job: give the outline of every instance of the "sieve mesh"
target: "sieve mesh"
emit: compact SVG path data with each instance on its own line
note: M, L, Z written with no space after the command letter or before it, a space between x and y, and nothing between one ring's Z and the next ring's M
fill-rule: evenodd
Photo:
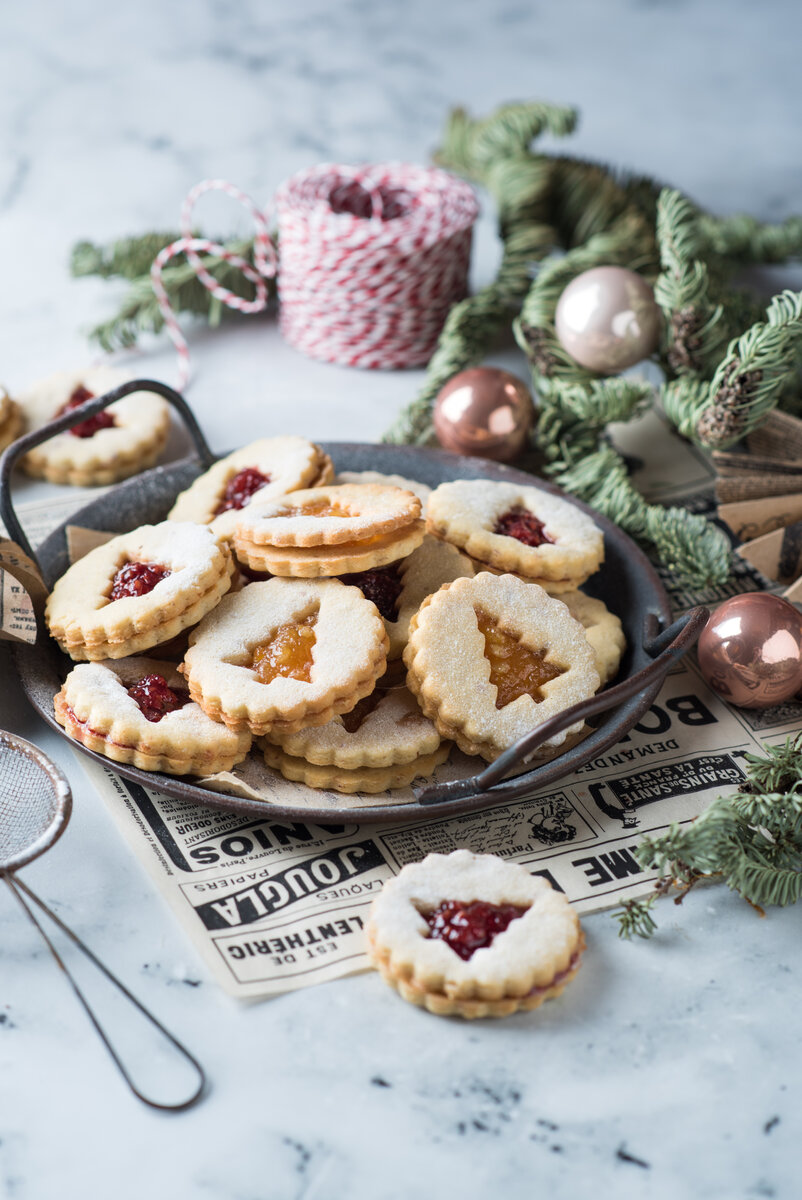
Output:
M70 813L71 804L70 789L64 776L34 745L0 730L0 871L12 870L29 862L53 844L65 827Z

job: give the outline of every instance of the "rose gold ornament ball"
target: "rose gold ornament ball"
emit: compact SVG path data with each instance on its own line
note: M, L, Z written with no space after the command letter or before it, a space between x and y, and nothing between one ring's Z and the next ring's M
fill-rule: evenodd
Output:
M791 699L802 687L802 616L792 604L782 598L761 592L743 594L727 600L709 618L698 643L698 662L704 678L711 688L730 703L743 708L765 708Z
M503 462L512 461L524 447L533 421L534 411L530 393L525 383L513 374L499 368L477 367L458 373L439 392L434 405L433 418L436 435L442 448L461 454L480 456Z
M557 304L555 323L557 337L562 346L579 365L601 374L614 374L635 365L651 355L657 348L663 318L652 289L645 279L634 271L617 266L606 266L591 269L579 275L565 288Z

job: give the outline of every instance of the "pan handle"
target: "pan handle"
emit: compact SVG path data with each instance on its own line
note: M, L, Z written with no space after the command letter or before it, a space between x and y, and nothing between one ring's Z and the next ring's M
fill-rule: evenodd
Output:
M193 413L181 395L168 385L158 381L145 379L135 379L126 382L100 396L94 397L78 407L19 438L8 447L0 459L0 515L10 538L14 541L36 562L36 555L21 526L14 508L11 491L11 475L17 460L31 449L93 416L131 393L140 391L158 394L168 401L181 417L190 435L199 461L206 470L216 459L208 444Z
M413 787L419 804L428 806L485 792L498 783L514 768L520 766L547 740L572 725L604 712L630 699L663 677L674 662L681 658L696 642L709 616L708 608L700 606L689 611L665 630L660 631L660 619L652 612L646 616L644 634L644 649L654 660L633 676L610 688L557 714L528 733L475 776L423 788Z

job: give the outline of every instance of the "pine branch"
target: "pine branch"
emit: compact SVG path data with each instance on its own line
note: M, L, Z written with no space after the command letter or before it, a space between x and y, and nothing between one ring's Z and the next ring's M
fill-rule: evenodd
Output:
M680 192L666 188L662 191L658 202L656 228L662 270L655 283L655 298L664 313L666 324L663 346L664 359L668 370L679 375L699 375L715 365L727 342L727 327L723 319L724 306L712 302L709 295L710 283L707 265L698 257L703 240L698 227L698 212Z
M635 936L645 939L651 938L657 929L657 925L652 915L651 910L659 897L659 892L654 892L648 897L636 900L628 900L623 902L621 908L612 914L619 923L619 937L626 940L630 940Z
M701 875L719 875L728 886L757 908L791 905L802 899L802 731L778 747L765 746L765 756L746 755L747 777L735 794L717 797L699 817L687 824L674 823L662 835L643 837L635 853L642 866L659 871L663 879L689 885ZM626 906L618 915L622 937L654 923L651 910L655 897L648 898L648 923L638 911L630 912Z
M126 238L101 248L85 241L73 249L72 274L84 277L93 274L103 278L124 278L131 282L115 316L91 330L89 336L108 352L135 345L143 333L159 333L164 323L151 283L150 266L161 248L177 236L172 234L152 234L137 238ZM202 316L212 328L232 312L213 298L198 280L195 271L187 261L173 260L163 269L162 278L175 313ZM202 264L221 284L240 296L251 300L255 293L254 287L235 266L215 255L200 255ZM228 251L252 260L253 242L240 241L227 244ZM268 281L269 289L274 281Z
M705 252L739 263L780 263L802 256L802 216L792 216L777 225L763 223L746 213L720 219L703 213L700 217L700 232L704 240Z
M181 237L180 231L148 233L142 236L120 239L105 246L86 241L77 243L72 250L70 266L72 277L83 277L93 275L103 278L120 277L132 281L149 273L151 264L161 250Z
M774 298L766 312L766 321L754 325L739 338L732 341L710 384L710 405L701 415L696 424L694 439L707 447L723 449L733 444L759 425L778 402L784 391L796 381L798 348L802 335L802 295L787 291Z
M650 384L621 376L604 379L592 379L587 388L577 384L555 387L548 396L541 398L535 435L537 444L550 465L549 472L564 471L596 451L599 440L607 423L631 420L641 413L649 403L653 390Z
M656 555L679 583L694 588L701 588L724 582L729 577L731 558L729 542L723 532L701 517L686 510L648 504L630 482L623 459L610 445L601 445L597 451L554 477L558 485L592 505Z

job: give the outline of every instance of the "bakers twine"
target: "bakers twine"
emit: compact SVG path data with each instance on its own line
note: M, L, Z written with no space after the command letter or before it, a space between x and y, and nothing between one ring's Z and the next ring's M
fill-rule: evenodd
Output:
M161 251L151 267L152 284L169 334L179 356L179 388L185 387L190 375L189 351L161 279L162 268L174 257L185 252L203 286L228 307L248 314L263 310L268 304L266 280L278 273L280 330L286 341L310 357L331 363L368 368L396 368L423 365L431 356L451 305L466 296L472 229L479 209L471 186L439 169L393 163L357 168L328 163L296 174L279 188L275 203L278 230L279 264L269 234L267 218L250 197L224 180L206 180L194 187L185 200L181 216L182 237ZM248 208L256 226L253 266L218 243L192 236L192 210L197 199L208 190L221 190ZM198 254L217 255L239 268L255 286L256 296L250 302L221 286L204 270Z

